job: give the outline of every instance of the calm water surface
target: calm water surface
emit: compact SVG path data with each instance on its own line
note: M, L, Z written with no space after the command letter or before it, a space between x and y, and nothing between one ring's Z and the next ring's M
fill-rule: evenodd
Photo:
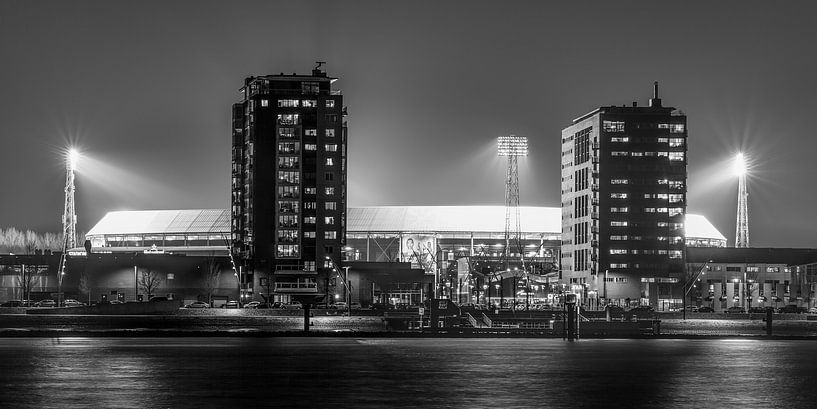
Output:
M286 338L9 338L0 340L0 408L147 408L380 407L493 408L526 407L664 407L817 408L817 341L748 340L583 340L572 344L558 339L426 339Z

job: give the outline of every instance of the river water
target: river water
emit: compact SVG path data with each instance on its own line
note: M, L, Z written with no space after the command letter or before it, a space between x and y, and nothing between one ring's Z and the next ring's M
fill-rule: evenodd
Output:
M571 343L558 339L482 339L310 337L253 338L231 337L194 338L0 338L0 408L236 408L293 407L341 408L420 407L448 408L575 407L664 407L817 408L817 341L714 339L700 340L583 340Z

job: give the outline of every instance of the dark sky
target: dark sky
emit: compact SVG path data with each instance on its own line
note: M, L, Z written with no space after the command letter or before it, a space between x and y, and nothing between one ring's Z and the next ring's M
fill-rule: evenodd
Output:
M689 212L706 215L733 243L737 181L724 175L735 152L742 149L750 159L750 235L752 246L817 247L815 132L817 53L817 1L474 2L114 1L0 1L0 181L0 225L59 232L65 169L60 157L63 147L74 143L86 155L77 178L78 230L88 230L106 211L129 209L227 208L229 197L230 151L230 109L245 76L310 71L315 60L323 60L330 75L336 76L349 110L349 205L503 205L504 162L495 155L495 138L506 133L529 136L531 156L520 160L521 204L559 207L560 131L575 118L599 106L648 102L654 80L660 81L663 104L683 109L689 120Z

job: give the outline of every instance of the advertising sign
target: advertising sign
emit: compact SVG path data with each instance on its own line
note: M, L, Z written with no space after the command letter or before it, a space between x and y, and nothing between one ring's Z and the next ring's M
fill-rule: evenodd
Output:
M403 234L401 240L401 247L400 249L402 262L411 262L412 268L423 268L426 274L434 274L437 268L436 257L436 241L434 235L426 234Z

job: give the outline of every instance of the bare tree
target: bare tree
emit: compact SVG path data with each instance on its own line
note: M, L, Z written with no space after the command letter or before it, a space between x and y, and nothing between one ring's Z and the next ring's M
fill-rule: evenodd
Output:
M17 284L20 289L21 293L20 295L22 299L30 300L30 295L33 288L36 284L38 279L37 274L37 266L28 266L24 265L20 267L20 275L17 276L16 279Z
M205 269L204 284L208 304L212 304L212 297L216 289L218 288L220 280L220 265L212 254L206 257L204 265Z
M163 280L160 273L154 271L150 269L144 269L139 277L138 286L143 292L147 293L148 301L152 297L153 293L161 284Z
M78 291L82 294L87 294L88 298L88 305L90 305L91 299L90 289L90 285L89 280L87 274L83 272L80 277L78 287Z

